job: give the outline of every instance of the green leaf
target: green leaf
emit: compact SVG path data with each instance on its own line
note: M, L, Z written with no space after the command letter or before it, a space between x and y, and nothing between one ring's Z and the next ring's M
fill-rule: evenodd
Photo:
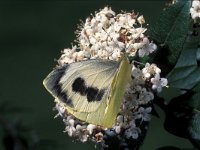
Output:
M200 39L200 35L199 37L190 35L188 35L187 39L183 47L183 49L176 65L173 70L169 73L167 77L168 77L169 85L175 88L188 89L190 89L200 82L200 68L197 63L197 57L198 47Z
M198 54L199 52L198 47L200 40L200 36L195 36L191 34L187 36L187 39L183 47L183 49L177 62L174 68L168 75L169 86L173 88L185 89L185 93L180 96L173 98L167 106L166 113L165 126L166 130L175 135L189 139L200 140L200 66L198 66Z
M200 140L200 92L195 92L191 90L188 91L182 95L172 99L168 105L167 106L165 111L166 115L166 117L164 125L166 130L175 135L181 137L189 139L193 139Z
M193 94L192 90L182 95L172 99L167 106L165 110L166 117L165 119L164 126L167 131L177 136L185 138L190 138L188 129L190 125L189 126L191 118L192 120L193 111L191 107L189 107L187 103L190 98Z
M150 37L156 42L160 45L163 46L168 47L169 51L169 52L168 56L161 56L163 57L167 57L168 60L171 65L174 65L176 62L182 49L184 43L188 32L190 22L191 22L189 10L191 6L191 1L187 0L179 0L176 4L172 5L164 10L163 11L159 18L155 23L155 24L150 25L149 32Z
M200 61L200 48L198 48L197 53L197 60Z
M189 107L193 108L193 112L192 117L189 123L188 132L189 130L189 135L190 135L192 139L196 139L200 140L200 93L197 93L193 95L190 100L188 106L189 104Z
M200 36L195 36L191 34L188 34L191 29L191 24L192 22L189 11L191 6L191 1L187 0L180 0L174 5L172 5L164 10L160 16L157 22L150 27L149 34L155 42L159 44L159 48L158 51L160 55L154 58L154 61L159 59L157 57L161 58L166 61L161 63L165 69L169 63L173 67L174 67L168 75L169 87L177 89L185 89L184 94L171 99L168 105L163 105L166 115L165 123L164 123L166 130L175 135L189 139L200 140L200 64L200 51L198 47L200 40Z

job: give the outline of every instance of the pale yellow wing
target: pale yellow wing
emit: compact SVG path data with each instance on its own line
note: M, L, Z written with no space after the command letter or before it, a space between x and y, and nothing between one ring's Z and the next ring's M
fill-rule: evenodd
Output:
M127 86L128 81L130 81L131 75L131 66L128 61L126 57L125 56L122 60L118 69L114 76L110 89L110 92L108 97L108 101L102 101L97 111L88 113L82 112L77 112L70 109L67 110L76 117L80 119L93 124L103 126L101 127L107 128L112 127L113 124L119 111L122 101L126 86Z
M86 61L78 62L56 68L50 73L44 81L45 86L52 95L62 101L68 107L74 111L81 112L91 112L96 111L102 102L108 101L108 97L110 92L110 87L115 74L119 66L119 62L112 61L106 60L90 60Z
M44 85L48 90L56 99L64 104L68 112L81 120L97 125L104 127L111 127L115 119L120 107L124 93L125 88L127 83L130 78L130 72L131 68L127 58L123 57L122 61L120 63L118 62L107 60L90 60L81 62L73 63L72 64L57 68L50 73L44 81Z

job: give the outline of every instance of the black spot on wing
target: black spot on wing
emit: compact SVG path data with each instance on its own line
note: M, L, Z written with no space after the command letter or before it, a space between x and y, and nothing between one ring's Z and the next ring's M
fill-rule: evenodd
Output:
M103 90L100 90L96 87L92 87L88 86L88 87L86 86L85 81L83 78L79 77L75 79L72 85L72 91L76 92L82 95L82 96L86 96L88 102L99 101L101 100L105 92L105 90L101 89Z
M97 101L101 101L102 98L105 92L105 90L104 89L100 90L96 89L98 88L92 87L88 87L87 90L87 98L88 102Z
M67 92L62 92L62 87L61 89L62 84L60 83L59 83L61 78L62 78L66 71L67 71L68 67L67 63L66 65L59 67L55 68L49 75L46 80L45 84L48 90L52 92L53 95L57 97L62 101L71 107L73 107L73 104L71 99L68 99L68 97Z
M88 87L86 91L87 98L88 102L95 101L98 94L98 90L99 91L97 88L89 87Z
M73 107L74 107L71 99L68 98L67 92L60 92L60 94L58 96L59 99L63 102L67 104L68 106Z
M99 101L101 100L105 92L105 90L103 89L99 91L96 97L96 100Z
M46 80L45 84L48 90L52 92L54 94L52 95L58 96L61 92L61 85L59 83L60 80L65 73L65 72L68 68L68 65L63 65L65 66L55 68L48 76L45 80Z
M85 93L87 89L87 87L86 87L84 79L80 77L79 77L75 79L72 85L72 91L80 93L83 97L84 96L87 95Z

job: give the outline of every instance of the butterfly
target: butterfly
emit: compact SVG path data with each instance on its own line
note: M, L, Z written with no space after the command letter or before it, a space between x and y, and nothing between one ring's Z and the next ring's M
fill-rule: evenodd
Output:
M104 128L110 128L114 124L116 117L119 112L122 101L125 91L127 85L131 78L131 65L126 55L123 55L119 61L108 60L102 59L92 59L79 62L75 62L70 64L64 64L66 65L56 67L44 80L43 83L46 89L53 95L57 102L62 103L64 106L66 111L75 117L85 122L100 126Z

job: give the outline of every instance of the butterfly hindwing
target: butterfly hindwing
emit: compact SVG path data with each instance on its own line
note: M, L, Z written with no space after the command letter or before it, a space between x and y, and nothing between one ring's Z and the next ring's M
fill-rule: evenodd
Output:
M119 111L120 107L122 104L123 98L127 85L131 78L131 68L132 68L130 64L129 63L128 58L124 57L121 62L117 73L116 73L114 78L112 82L111 88L111 92L110 95L111 95L109 99L109 103L106 109L104 116L102 120L102 126L107 127L111 127L116 118L117 114Z

